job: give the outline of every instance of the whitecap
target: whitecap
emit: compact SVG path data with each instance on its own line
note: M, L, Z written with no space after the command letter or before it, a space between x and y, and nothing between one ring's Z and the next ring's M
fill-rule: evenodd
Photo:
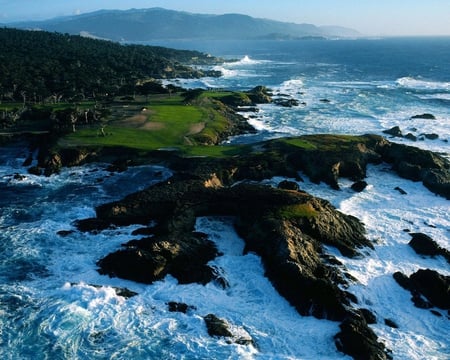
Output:
M414 77L403 77L396 80L396 83L401 87L416 90L450 90L450 82L443 82L427 80L412 78Z

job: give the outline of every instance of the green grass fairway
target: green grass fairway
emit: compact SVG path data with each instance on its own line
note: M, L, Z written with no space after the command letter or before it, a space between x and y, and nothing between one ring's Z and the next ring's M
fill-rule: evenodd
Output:
M125 147L138 150L149 151L161 149L175 148L189 156L221 156L234 155L240 152L241 147L202 145L204 143L213 143L220 132L227 130L228 120L218 110L216 105L209 98L203 99L201 103L185 104L181 96L175 95L156 95L143 102L136 103L124 102L115 103L112 108L113 117L103 129L106 136L101 134L101 125L97 124L86 127L79 127L75 133L68 134L59 141L62 146L114 146Z

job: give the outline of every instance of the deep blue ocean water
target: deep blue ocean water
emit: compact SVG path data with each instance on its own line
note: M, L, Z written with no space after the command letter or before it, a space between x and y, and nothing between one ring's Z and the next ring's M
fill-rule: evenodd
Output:
M66 237L56 235L59 230L74 230L73 220L94 216L94 207L150 185L170 175L168 170L158 167L139 167L111 176L103 163L68 169L46 179L27 174L22 164L29 153L24 144L0 149L0 359L347 359L334 346L333 337L339 330L339 324L298 315L276 292L264 276L264 270L258 257L252 254L242 255L243 243L231 227L229 219L200 218L196 227L210 235L224 255L215 260L231 286L226 291L213 285L180 285L172 278L147 286L98 275L95 262L133 237L131 233L137 226L104 231L98 234L83 234L75 231ZM315 133L382 134L383 130L396 126L423 139L416 142L398 138L392 140L437 151L449 157L450 116L450 38L393 38L385 39L342 41L265 41L201 42L177 41L154 44L179 48L200 50L232 60L216 67L223 71L224 77L195 80L177 79L176 83L187 87L226 88L246 90L258 85L267 85L277 96L297 99L302 105L290 109L270 104L260 106L249 120L259 131L257 135L234 138L230 142L249 142L273 137ZM341 211L357 216L365 222L370 238L377 242L376 250L367 252L364 259L344 259L333 249L327 249L339 258L359 281L350 290L381 319L392 318L400 325L399 329L387 328L381 321L372 328L394 353L394 359L447 359L450 355L448 339L449 321L413 307L408 294L396 286L390 275L397 270L408 274L426 266L450 276L449 265L441 259L427 259L416 256L407 246L409 239L403 228L428 233L443 247L450 248L450 209L448 201L432 194L421 185L397 178L383 165L368 169L368 190L359 194L352 192L348 181L342 180L340 192L307 181L299 186L313 194L328 199ZM250 334L258 346L229 345L224 339L209 338L202 318L210 312L231 322L237 335ZM168 313L167 301L181 301L196 306L197 310L189 314ZM140 294L127 300L116 295L111 286L127 287ZM415 114L432 113L437 119L411 119ZM403 196L392 189L399 185L411 195ZM426 139L423 134L438 133L438 140ZM15 179L15 173L23 174L25 179ZM267 179L269 185L281 179Z

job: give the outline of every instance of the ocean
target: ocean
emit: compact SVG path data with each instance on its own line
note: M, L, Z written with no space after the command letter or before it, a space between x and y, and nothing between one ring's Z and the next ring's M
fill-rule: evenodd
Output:
M170 276L149 286L98 274L95 262L130 239L138 225L106 230L95 234L76 232L72 221L94 216L95 206L117 199L169 177L171 170L156 166L133 167L122 173L111 175L101 163L66 169L48 178L28 175L22 163L28 156L26 143L0 148L0 359L32 359L350 359L335 348L333 337L339 330L339 323L301 316L280 296L265 277L261 259L252 253L243 255L244 244L234 230L230 218L204 217L197 220L197 230L207 233L223 254L213 261L223 270L230 287L226 289L214 285L180 285ZM255 114L243 113L259 132L229 139L229 143L245 143L283 136L323 133L356 134L370 133L383 134L383 130L399 126L403 134L412 133L417 139L393 138L389 140L435 151L450 157L450 38L392 38L387 39L324 41L215 41L207 42L177 41L152 44L185 49L201 50L231 60L215 67L223 71L224 77L192 80L178 79L173 82L184 87L248 90L258 85L270 87L276 97L297 99L300 105L288 108L272 104L260 105ZM429 192L422 184L402 179L391 172L387 164L369 166L366 191L359 193L352 192L350 181L342 178L339 191L306 180L299 184L301 189L328 200L342 212L356 216L364 222L368 237L375 242L375 250L366 249L362 258L348 259L331 247L326 250L337 257L357 280L349 289L358 299L362 307L371 309L379 321L371 328L393 353L394 359L450 359L450 322L445 311L440 318L428 311L414 307L409 294L394 281L392 274L398 270L408 275L420 269L430 268L450 276L450 265L442 258L420 257L407 245L411 237L404 229L429 235L441 246L450 249L450 202ZM209 312L228 320L236 333L251 336L256 345L237 345L208 335L203 318ZM186 314L169 312L167 303L171 301L183 302L196 307ZM113 287L124 287L137 292L137 296L127 299L117 295ZM267 185L276 185L282 178L264 179ZM421 114L432 114L436 119L411 118ZM398 328L386 326L383 319L394 320ZM394 187L401 187L407 194L401 195ZM66 236L57 235L62 231L72 231Z

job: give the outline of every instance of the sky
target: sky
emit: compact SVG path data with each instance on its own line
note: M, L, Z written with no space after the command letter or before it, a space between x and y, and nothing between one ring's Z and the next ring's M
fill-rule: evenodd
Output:
M59 16L74 15L104 9L120 9L162 7L167 9L180 10L195 13L219 14L230 13L237 13L249 15L255 17L298 23L308 23L316 25L336 25L348 27L355 29L366 35L379 36L450 35L450 0L125 0L0 0L0 23L9 23L14 21L47 19Z

